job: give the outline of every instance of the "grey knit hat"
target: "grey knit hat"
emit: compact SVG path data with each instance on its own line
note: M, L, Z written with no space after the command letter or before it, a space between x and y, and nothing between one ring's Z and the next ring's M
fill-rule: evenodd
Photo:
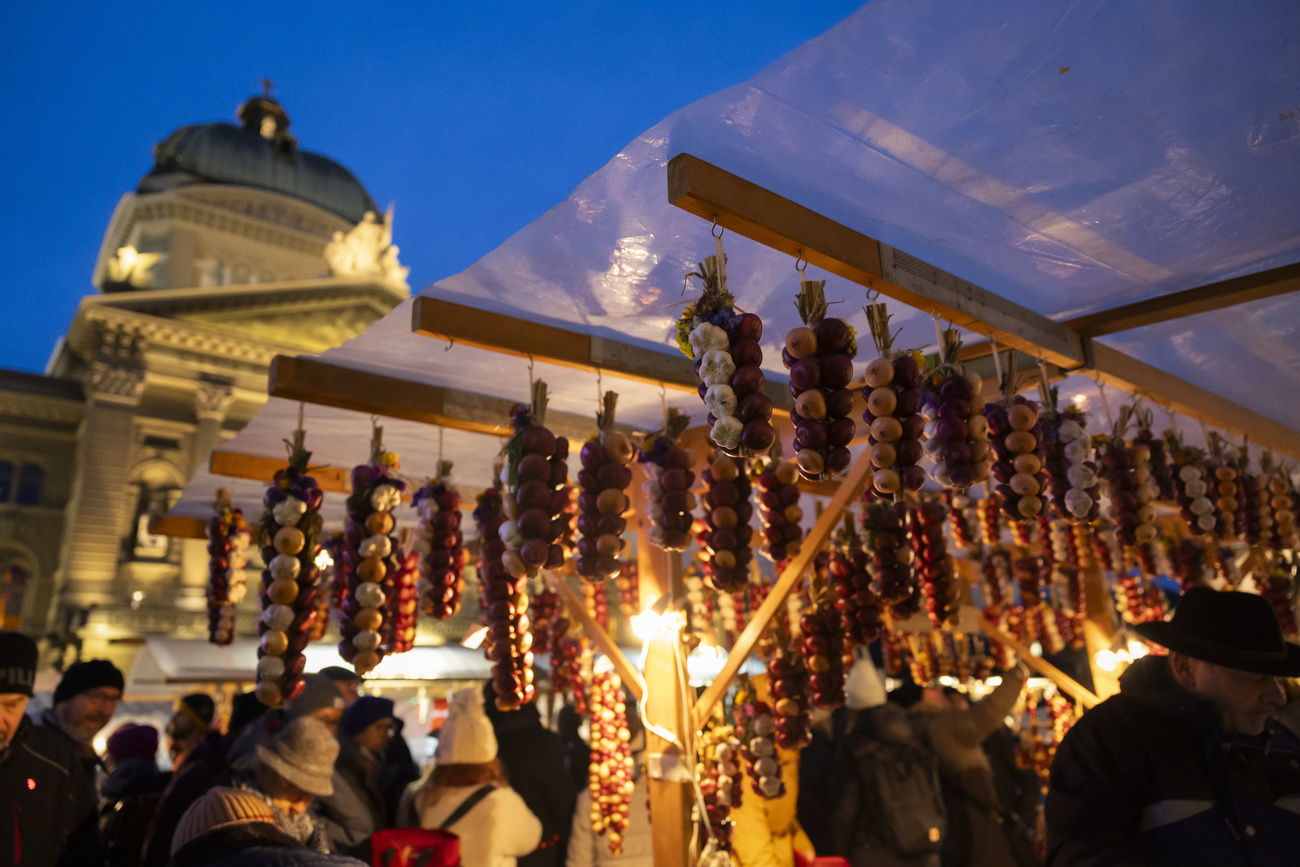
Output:
M332 775L339 752L339 743L324 723L312 717L301 717L292 721L267 745L257 745L256 752L259 760L285 780L312 795L329 796L333 794Z
M308 715L317 710L334 707L340 711L344 710L344 700L333 680L323 674L317 673L303 674L304 688L299 696L286 702L285 707L285 719L291 720Z

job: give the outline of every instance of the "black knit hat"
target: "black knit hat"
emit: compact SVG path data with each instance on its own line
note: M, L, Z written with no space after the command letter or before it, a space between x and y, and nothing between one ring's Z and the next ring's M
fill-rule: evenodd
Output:
M18 632L0 631L0 694L11 694L32 695L38 659L38 649L32 639Z
M1197 586L1189 589L1178 604L1170 621L1149 622L1135 625L1136 631L1146 639L1189 657L1225 667L1254 673L1285 677L1300 677L1300 645L1285 641L1278 619L1270 603L1261 596L1242 592L1213 590L1207 587Z
M123 690L125 685L123 674L114 664L107 660L91 660L74 663L67 668L54 693L53 700L55 704L71 699L80 694L102 687L109 687Z
M210 727L215 716L215 703L211 696L203 693L196 693L184 696L178 700L176 709L180 711L184 710L202 727Z

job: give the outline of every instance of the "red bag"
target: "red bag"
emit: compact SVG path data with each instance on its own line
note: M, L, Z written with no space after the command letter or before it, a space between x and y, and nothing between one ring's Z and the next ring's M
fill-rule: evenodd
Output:
M375 832L371 837L373 867L460 867L459 839L455 834L440 830L425 830L417 828L399 828Z
M796 849L795 854L795 861L796 867L849 867L849 862L844 858L837 856L818 856L813 859L809 859Z

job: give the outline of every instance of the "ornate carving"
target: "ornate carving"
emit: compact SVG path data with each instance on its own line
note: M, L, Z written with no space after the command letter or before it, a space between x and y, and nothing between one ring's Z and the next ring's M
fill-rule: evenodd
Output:
M233 400L233 393L231 385L206 382L200 382L195 393L195 412L198 420L211 419L222 422Z
M406 279L410 269L401 266L397 259L399 248L392 244L392 206L380 222L374 213L367 211L362 221L346 234L337 230L323 252L334 276L374 280L404 291L410 291Z
M142 367L125 366L102 360L97 360L92 363L84 381L87 397L99 401L135 406L139 401L143 392L145 373Z

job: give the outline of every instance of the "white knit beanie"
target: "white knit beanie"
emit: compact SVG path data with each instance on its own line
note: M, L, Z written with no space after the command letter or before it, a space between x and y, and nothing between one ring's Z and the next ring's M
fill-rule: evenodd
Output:
M845 706L852 710L863 710L882 705L886 702L885 686L868 653L855 654L855 661L846 679L845 688Z
M484 764L492 761L497 757L498 745L492 724L485 714L482 691L474 688L464 688L451 694L448 716L440 730L438 745L434 754L434 760L438 765L457 764Z

